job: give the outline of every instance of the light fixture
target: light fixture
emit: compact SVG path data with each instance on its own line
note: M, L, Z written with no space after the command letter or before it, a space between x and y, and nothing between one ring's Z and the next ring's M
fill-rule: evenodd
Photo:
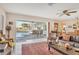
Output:
M49 6L52 6L57 3L48 3Z

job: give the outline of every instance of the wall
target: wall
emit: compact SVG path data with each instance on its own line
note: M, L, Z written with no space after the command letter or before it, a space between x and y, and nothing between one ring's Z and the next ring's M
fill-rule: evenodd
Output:
M15 35L16 33L16 20L20 20L29 21L34 21L39 22L37 21L42 22L46 22L47 24L48 19L47 18L43 18L34 16L24 15L13 13L7 13L7 26L9 21L13 22L12 28L10 34L11 34L10 37L16 39Z
M78 22L76 21L78 20L64 20L54 21L55 20L51 21L51 30L54 30L54 22L66 24L64 25L72 25Z
M3 30L3 34L7 34L6 33L5 27L7 26L5 26L6 24L6 14L5 10L0 7L0 16L1 14L4 18Z

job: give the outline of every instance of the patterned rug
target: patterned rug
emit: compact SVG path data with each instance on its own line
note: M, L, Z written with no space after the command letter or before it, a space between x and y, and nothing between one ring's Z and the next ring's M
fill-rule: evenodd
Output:
M23 44L22 47L22 55L60 55L62 54L53 49L51 49L51 53L49 50L48 52L48 46L46 42L41 42L39 43L26 44Z

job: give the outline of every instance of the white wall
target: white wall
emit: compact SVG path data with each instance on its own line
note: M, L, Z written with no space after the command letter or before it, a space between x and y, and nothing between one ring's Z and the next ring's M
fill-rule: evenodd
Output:
M3 30L3 24L2 21L3 23L2 15L0 15L0 30Z
M3 34L6 34L5 26L6 24L6 14L4 9L0 8L0 15L2 15L4 20L3 29Z

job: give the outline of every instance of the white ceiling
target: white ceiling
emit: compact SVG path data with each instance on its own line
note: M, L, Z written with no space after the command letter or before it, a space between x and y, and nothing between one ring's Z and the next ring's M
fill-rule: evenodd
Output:
M73 19L78 16L79 16L79 12L76 12L78 13L71 15L73 16L67 16L65 15L61 17L58 17L56 14L59 12L57 11L62 11L66 9L73 9L78 10L79 8L79 4L77 3L58 3L54 4L51 6L48 5L48 3L15 3L17 4L13 3L7 3L9 4L6 3L2 4L4 3L1 4L0 2L0 6L6 10L6 12L9 12L23 14L27 15L38 16L47 18L56 19Z

